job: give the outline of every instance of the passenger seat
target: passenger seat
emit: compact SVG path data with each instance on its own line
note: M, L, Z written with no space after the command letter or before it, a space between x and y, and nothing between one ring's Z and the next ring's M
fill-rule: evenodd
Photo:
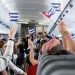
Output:
M35 75L75 75L75 56L73 55L44 55L40 58L37 70L37 74Z

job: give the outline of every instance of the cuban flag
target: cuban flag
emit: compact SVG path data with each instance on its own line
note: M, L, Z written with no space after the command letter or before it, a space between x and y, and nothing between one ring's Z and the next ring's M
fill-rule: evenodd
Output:
M9 13L10 19L10 21L15 22L17 22L19 18L19 13L11 12Z
M36 31L34 24L30 24L29 29L29 34L31 34L31 35L35 33Z
M59 3L51 3L51 8L52 6L55 10L60 12L61 10L61 4Z
M50 10L46 12L47 11L42 12L43 15L49 18L56 13L55 9L53 8L50 9Z
M59 3L51 3L51 7L49 11L46 11L42 12L43 15L49 18L57 12L61 11L61 4Z
M35 32L35 28L29 28L29 34L34 34Z

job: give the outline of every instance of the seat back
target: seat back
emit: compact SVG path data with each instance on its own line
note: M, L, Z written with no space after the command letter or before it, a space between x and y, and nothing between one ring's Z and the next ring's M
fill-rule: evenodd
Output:
M35 75L75 75L75 56L73 55L57 55L59 56L55 55L54 56L52 55L44 55L40 58L37 70L37 74Z

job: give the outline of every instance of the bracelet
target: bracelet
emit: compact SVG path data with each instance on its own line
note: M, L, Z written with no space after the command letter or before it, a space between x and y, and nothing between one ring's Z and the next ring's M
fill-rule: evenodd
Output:
M63 37L68 34L69 34L68 31L66 31L63 33Z
M16 42L12 39L8 39L10 40L14 42Z

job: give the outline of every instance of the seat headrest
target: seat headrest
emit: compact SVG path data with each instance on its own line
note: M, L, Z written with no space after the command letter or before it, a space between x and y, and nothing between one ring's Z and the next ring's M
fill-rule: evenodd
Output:
M75 56L73 55L57 55L59 56L56 55L52 56L54 55L48 56L50 55L44 55L40 58L37 70L37 75L75 75L75 70L74 72L75 68Z

